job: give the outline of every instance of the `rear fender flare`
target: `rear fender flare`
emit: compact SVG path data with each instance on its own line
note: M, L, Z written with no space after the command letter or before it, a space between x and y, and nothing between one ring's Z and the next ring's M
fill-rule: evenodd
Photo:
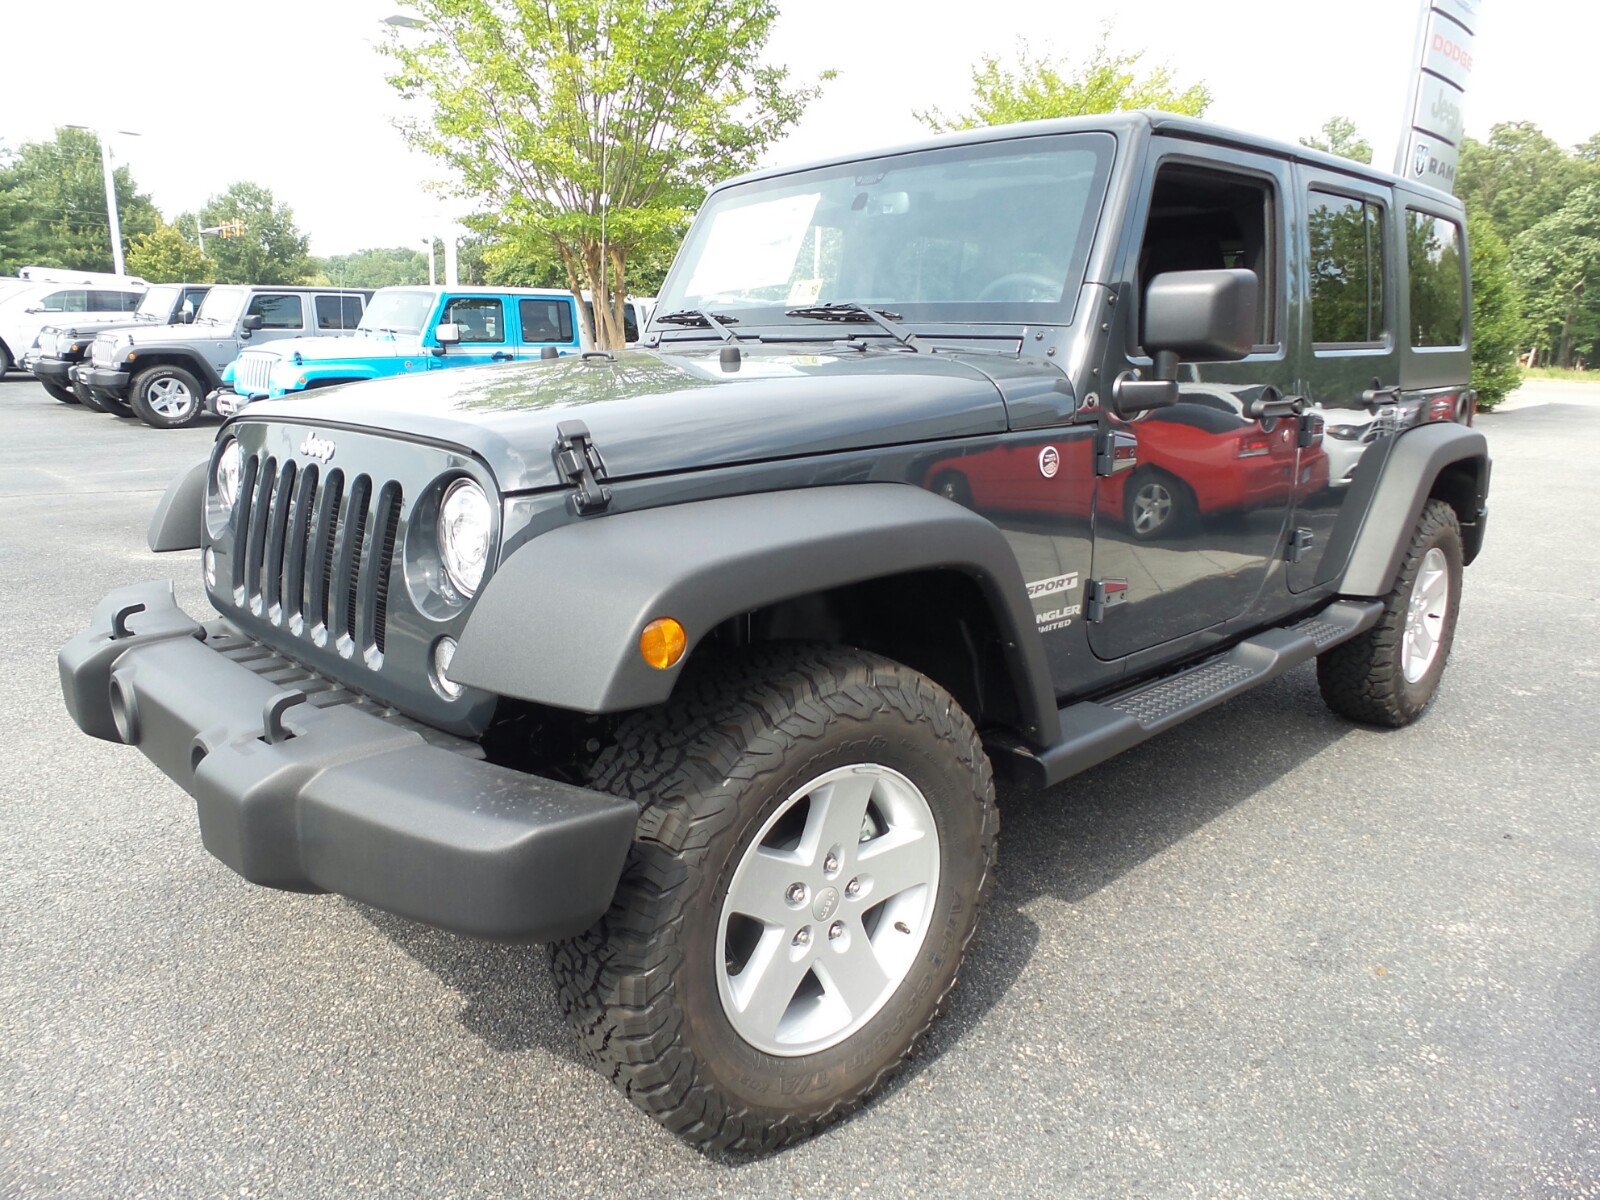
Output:
M1480 431L1451 422L1422 425L1398 437L1383 466L1383 471L1361 517L1337 591L1343 596L1380 597L1388 593L1397 577L1410 534L1441 476L1457 464L1464 464L1462 486L1453 489L1449 497L1461 519L1470 562L1481 543L1490 468L1486 439ZM1342 532L1336 527L1329 557L1336 551Z
M684 625L690 650L719 623L745 612L828 589L916 571L943 569L963 572L975 581L996 623L1027 740L1045 745L1055 740L1060 728L1045 654L1016 557L1001 530L981 516L922 489L900 484L851 484L712 499L577 521L527 541L503 561L481 593L461 635L450 673L453 681L502 695L584 712L616 712L656 705L669 699L682 665L660 671L645 664L638 650L640 632L657 617L672 617Z

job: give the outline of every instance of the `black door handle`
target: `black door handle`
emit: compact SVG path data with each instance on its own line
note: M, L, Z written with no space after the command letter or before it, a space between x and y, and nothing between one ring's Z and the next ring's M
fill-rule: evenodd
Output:
M1246 402L1244 406L1245 415L1252 419L1261 420L1298 415L1307 407L1308 402L1306 397L1299 395L1284 396L1273 386L1267 385L1259 395Z
M496 352L491 355L491 360L496 362L503 361L510 361L515 357L510 352Z
M1403 393L1400 385L1382 385L1380 379L1374 378L1370 387L1362 392L1362 402L1371 407L1376 407L1398 401Z

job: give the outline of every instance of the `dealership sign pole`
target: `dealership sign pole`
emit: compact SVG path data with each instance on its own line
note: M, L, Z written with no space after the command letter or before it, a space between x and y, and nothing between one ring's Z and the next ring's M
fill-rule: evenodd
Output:
M1471 79L1473 66L1472 50L1480 0L1422 0L1418 40L1402 138L1396 152L1395 173L1452 193L1464 131L1464 94Z

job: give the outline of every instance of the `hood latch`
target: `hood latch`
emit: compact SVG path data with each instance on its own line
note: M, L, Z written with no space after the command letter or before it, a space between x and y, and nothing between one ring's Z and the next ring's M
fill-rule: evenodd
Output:
M606 511L611 501L611 490L599 482L606 468L585 424L579 419L557 423L557 440L552 451L557 471L575 490L571 501L578 516Z

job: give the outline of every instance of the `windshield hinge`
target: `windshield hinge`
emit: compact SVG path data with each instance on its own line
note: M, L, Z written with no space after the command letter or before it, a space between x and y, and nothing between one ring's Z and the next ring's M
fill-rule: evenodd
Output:
M583 421L573 420L557 423L557 439L553 451L556 468L564 480L575 488L572 501L575 512L580 516L605 511L611 500L611 490L598 481L604 472L604 464Z

